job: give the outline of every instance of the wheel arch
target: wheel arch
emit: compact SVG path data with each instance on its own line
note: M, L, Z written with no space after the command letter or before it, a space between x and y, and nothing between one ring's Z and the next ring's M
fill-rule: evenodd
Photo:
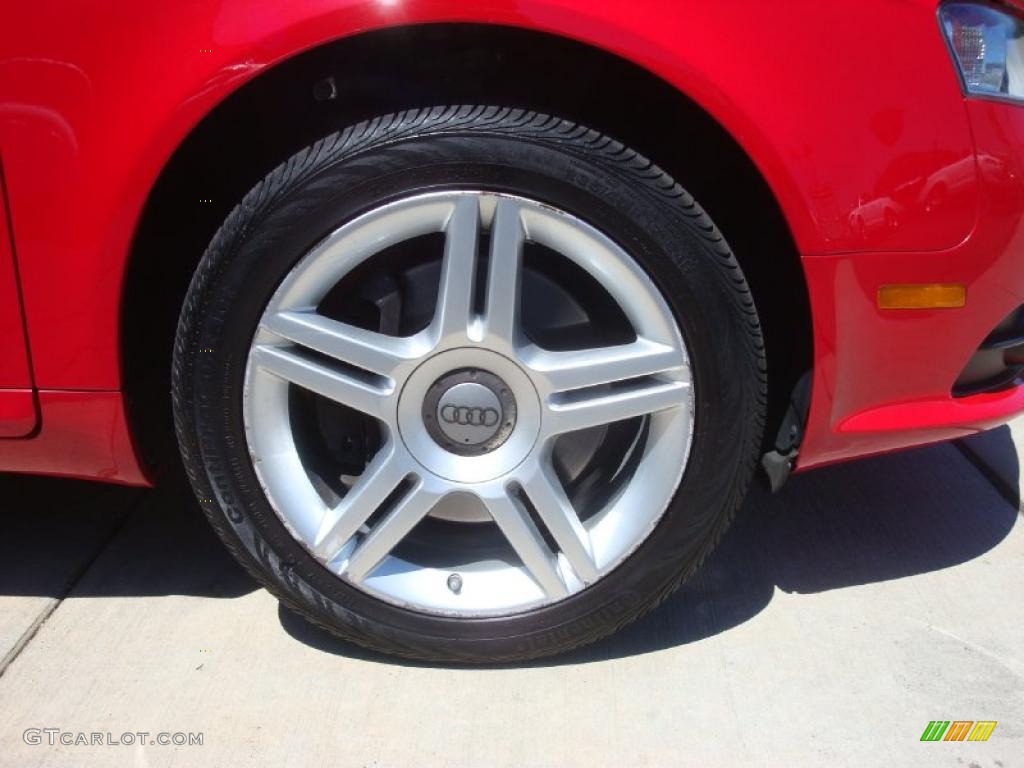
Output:
M728 239L750 283L764 325L769 371L769 418L765 440L772 440L798 378L813 365L812 327L805 279L790 225L776 195L751 155L718 120L688 95L649 70L618 55L553 34L516 27L459 23L418 25L365 32L314 47L261 72L208 111L173 151L148 195L126 264L119 321L122 380L130 427L143 461L151 467L164 461L173 444L168 387L172 341L178 313L192 273L213 233L244 193L276 165L317 138L352 122L405 108L455 103L492 103L544 111L581 122L621 140L657 162L696 197Z

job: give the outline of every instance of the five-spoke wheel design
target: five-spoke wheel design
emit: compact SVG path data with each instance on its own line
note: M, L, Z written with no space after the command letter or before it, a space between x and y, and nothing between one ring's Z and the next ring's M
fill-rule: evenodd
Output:
M558 601L602 579L642 544L666 510L683 476L691 443L695 401L687 351L680 329L656 285L625 250L594 226L566 212L522 197L477 190L418 194L377 207L344 224L305 255L285 277L266 306L253 339L246 368L243 414L249 452L266 496L289 532L333 574L379 599L427 613L467 617L509 615ZM428 320L422 328L371 327L323 309L338 285L374 278L374 261L388 259L397 247L428 236L443 241ZM545 259L566 259L604 293L629 324L628 334L578 348L548 343L530 330L532 316L546 311L541 298L524 293L524 249L542 246ZM324 441L309 438L309 420L301 416L310 397L328 404L317 409L319 430L333 418L363 420L362 466L333 473L317 455ZM600 452L602 493L584 491L566 456L581 454L591 463ZM611 440L611 450L594 448Z

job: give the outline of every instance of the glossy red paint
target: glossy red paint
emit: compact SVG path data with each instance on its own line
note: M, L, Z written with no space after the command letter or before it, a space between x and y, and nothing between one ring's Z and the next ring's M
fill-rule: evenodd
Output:
M42 427L33 438L20 440L0 440L0 467L4 471L71 477L137 486L149 484L149 480L139 464L129 434L122 396L117 392L102 392L40 391L38 395Z
M38 419L35 404L35 396L32 389L22 389L9 388L0 390L0 438L21 438L30 435L36 427Z
M2 166L0 161L0 438L19 438L29 435L36 427L37 417L23 321L14 254L11 246L12 240L8 218Z
M1009 276L1021 274L1014 230L1022 211L996 199L1005 186L1019 196L1020 176L1007 177L1023 150L1000 131L1021 129L1018 106L965 102L936 22L936 0L795 0L784 4L687 0L481 0L310 0L306 2L222 0L169 4L108 0L103 4L39 0L8 4L0 30L0 146L5 162L36 385L41 389L42 431L24 446L65 439L61 456L34 447L17 461L0 452L0 467L84 474L80 467L104 467L108 477L141 479L126 436L97 438L82 431L87 423L124 430L123 411L110 405L121 385L118 330L122 282L140 212L161 170L192 129L230 93L288 57L334 40L386 27L435 22L470 22L509 25L572 38L630 60L671 84L709 112L751 156L778 200L803 258L814 311L816 358L812 407L801 467L957 434L1021 410L1015 399L951 401L948 386L982 337L1019 297ZM968 282L967 310L890 316L873 308L878 284L904 281ZM74 398L54 408L56 390L102 390L103 416L77 415ZM95 453L68 470L75 451Z

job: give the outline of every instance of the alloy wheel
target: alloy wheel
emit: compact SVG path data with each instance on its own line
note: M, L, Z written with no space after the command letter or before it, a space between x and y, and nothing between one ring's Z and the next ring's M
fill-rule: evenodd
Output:
M380 599L426 613L465 617L510 615L560 601L607 576L647 538L667 508L684 474L692 438L695 401L686 346L675 319L654 283L626 251L588 222L540 202L506 194L468 190L414 195L370 210L336 230L299 260L271 297L254 335L246 368L243 413L248 450L269 503L288 530L323 566L348 583ZM329 316L320 309L330 291L397 245L433 233L444 241L433 313L425 327L409 334L383 332ZM528 318L539 309L523 297L524 247L540 244L552 258L567 259L588 274L613 301L631 326L630 340L605 346L552 349L530 335ZM310 467L316 460L295 414L297 390L339 405L373 423L377 436L360 470L325 484ZM568 438L582 435L584 443L614 440L607 493L585 502L568 489L561 451Z

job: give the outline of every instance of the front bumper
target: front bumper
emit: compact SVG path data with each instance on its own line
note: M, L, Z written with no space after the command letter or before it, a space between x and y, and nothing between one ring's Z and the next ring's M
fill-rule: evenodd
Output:
M981 343L1005 317L1024 302L1024 107L990 100L968 100L966 105L974 133L980 193L975 229L960 245L946 251L839 254L805 256L804 263L814 318L815 365L811 404L797 468L802 469L863 455L967 435L1002 423L1024 411L1024 385L1009 386L999 391L954 398L952 387ZM961 283L967 286L967 303L963 309L915 310L879 310L875 299L881 284Z

